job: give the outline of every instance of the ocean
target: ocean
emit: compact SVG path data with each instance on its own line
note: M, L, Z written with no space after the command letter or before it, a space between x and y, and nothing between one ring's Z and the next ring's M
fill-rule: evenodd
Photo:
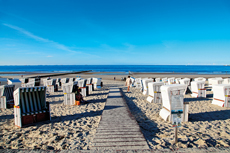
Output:
M24 66L0 66L0 72L19 72L23 74L23 73L28 72L38 72L45 73L54 72L58 73L63 72L68 72L81 71L92 70L92 72L120 72L124 73L133 72L143 72L148 73L152 72L157 73L185 73L206 74L230 74L230 66L218 65L28 65Z

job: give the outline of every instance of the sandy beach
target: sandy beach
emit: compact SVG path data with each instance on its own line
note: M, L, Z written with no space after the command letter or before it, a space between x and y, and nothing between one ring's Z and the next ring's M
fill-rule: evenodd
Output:
M72 150L77 149L89 149L92 139L97 127L100 120L100 116L103 110L107 95L108 91L108 87L105 87L100 90L94 91L92 95L84 98L87 103L79 106L67 106L63 105L63 91L52 93L46 97L47 101L50 102L51 110L51 121L41 122L35 125L30 126L23 128L19 128L14 125L14 115L13 109L5 109L1 110L0 116L1 120L1 138L0 144L1 148L8 149L45 149L57 150L68 149Z
M146 100L147 96L142 94L142 93L139 89L133 88L128 93L124 81L119 80L120 77L127 77L127 75L117 75L116 78L117 81L113 81L114 75L80 74L81 78L96 77L101 77L104 85L100 90L93 91L92 94L84 98L87 103L79 106L65 106L63 103L63 92L61 91L48 94L46 99L51 105L51 121L42 122L23 128L19 128L14 125L14 113L13 109L1 109L0 116L0 125L1 130L0 137L0 149L31 149L54 150L92 150L92 141L96 132L106 101L110 87L117 87L121 88L123 96L133 115L138 123L143 134L149 146L150 150L160 151L166 149L166 151L174 150L179 148L186 152L188 151L192 152L201 148L211 151L210 148L216 151L215 149L219 149L222 151L229 151L230 141L230 108L224 108L211 104L212 98L212 92L210 88L207 88L207 98L202 99L192 98L190 94L186 94L184 101L189 102L189 122L183 123L178 132L178 143L174 146L174 130L170 122L166 122L159 116L159 112L162 107L162 104L150 103ZM170 76L165 74L137 74L133 77L168 77L172 76L181 77L190 77L194 78L198 75L187 75L171 74ZM76 77L76 74L65 75L59 77ZM207 78L216 77L218 75L202 75ZM227 74L221 77L229 77ZM183 150L187 148L190 150Z
M207 92L207 98L203 99L192 98L189 94L186 94L184 101L189 102L189 122L182 123L182 125L179 129L178 134L179 142L174 146L174 129L171 123L165 121L159 116L159 112L162 107L162 104L150 103L146 101L147 97L140 92L139 89L132 88L130 92L127 93L127 89L123 88L124 96L131 110L140 126L143 133L151 149L174 148L193 148L220 147L229 147L230 143L229 144L230 134L229 136L230 128L230 108L225 108L221 107L211 104L212 98L212 92L210 91Z

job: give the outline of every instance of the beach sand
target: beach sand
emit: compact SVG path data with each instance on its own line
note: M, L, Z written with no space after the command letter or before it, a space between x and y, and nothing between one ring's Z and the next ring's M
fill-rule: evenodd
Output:
M172 149L177 148L191 148L224 147L229 147L230 143L230 108L225 108L221 107L211 104L212 100L212 91L207 91L207 98L200 99L191 97L190 94L186 94L184 101L189 102L189 122L184 122L181 127L178 128L178 143L174 146L174 129L171 123L165 121L159 116L159 112L162 107L162 104L156 103L150 103L146 100L148 96L142 94L139 89L131 88L131 92L127 92L126 88L122 88L123 94L132 113L135 117L140 126L143 133L151 149L159 149L168 148Z
M63 105L63 91L52 93L46 97L51 104L51 121L42 122L23 128L19 128L14 125L14 114L13 109L2 109L0 113L0 149L31 149L54 150L87 150L91 149L93 139L97 129L106 100L109 91L109 87L116 86L120 87L124 97L132 113L136 119L140 127L151 150L162 152L180 149L181 151L190 152L198 151L228 152L230 144L230 108L224 108L211 104L212 98L212 92L209 87L207 93L207 98L202 99L192 98L189 93L185 95L185 101L189 102L189 122L182 123L182 125L178 130L178 143L174 146L174 129L170 123L163 120L158 114L163 104L150 103L146 101L147 97L141 93L139 89L133 88L128 93L126 87L124 87L124 81L113 81L114 76L106 75L101 77L104 85L102 89L95 91L91 95L84 98L87 103L79 106L67 106ZM79 75L84 78L92 77L96 77L98 75L85 74ZM63 77L72 77L72 75L68 75ZM153 77L148 75L142 75L146 77ZM205 150L201 150L198 148L206 148ZM188 75L195 78L197 76Z
M51 93L46 99L50 103L51 111L51 121L47 121L38 123L24 128L19 128L14 125L14 114L13 109L2 109L0 113L0 128L1 132L0 141L0 147L6 149L45 149L57 150L68 149L72 150L77 149L88 149L91 145L92 139L96 131L106 100L108 92L108 87L103 87L102 89L95 91L89 96L85 97L86 104L78 106L67 106L62 104L64 99L62 91L58 92Z

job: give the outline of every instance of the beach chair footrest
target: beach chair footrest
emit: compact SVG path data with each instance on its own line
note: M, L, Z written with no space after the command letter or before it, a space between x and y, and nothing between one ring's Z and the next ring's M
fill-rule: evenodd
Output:
M50 120L50 114L47 110L45 113L41 113L30 115L28 115L22 116L22 126L28 125L39 122Z
M22 116L22 125L26 125L34 123L34 119L33 115L24 115L26 116Z

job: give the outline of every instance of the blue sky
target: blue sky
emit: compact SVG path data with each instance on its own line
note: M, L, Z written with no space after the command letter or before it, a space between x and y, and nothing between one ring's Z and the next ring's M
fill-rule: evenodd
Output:
M230 0L146 0L142 1L138 0L67 0L8 0L0 0L0 65L77 65L86 64L90 65L123 64L134 65L132 64L163 65L180 65L195 64L201 65L224 64L230 64Z

